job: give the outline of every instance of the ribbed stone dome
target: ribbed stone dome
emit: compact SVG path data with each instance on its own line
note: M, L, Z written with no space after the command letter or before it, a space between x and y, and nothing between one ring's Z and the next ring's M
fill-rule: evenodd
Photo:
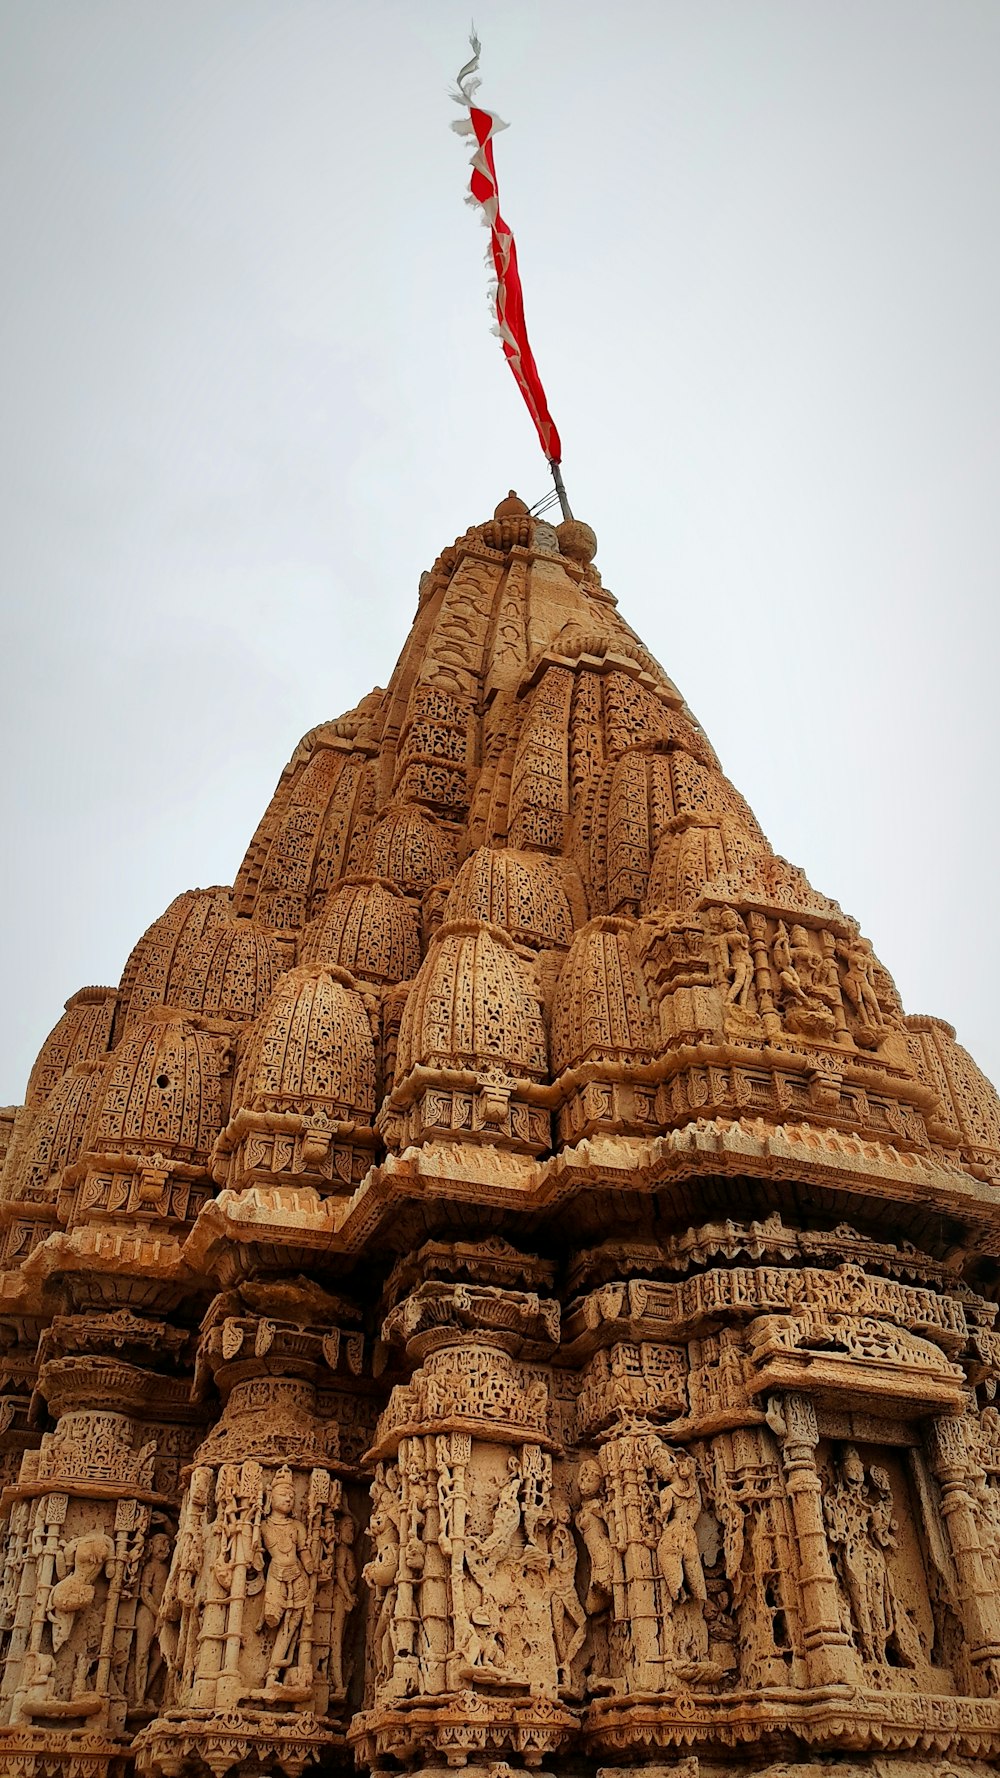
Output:
M375 827L368 841L365 859L365 870L376 876L389 879L406 891L418 892L453 873L455 865L455 849L452 837L415 806L405 806L390 811Z
M553 1073L584 1062L638 1056L652 1049L656 1041L654 1022L633 941L634 922L605 915L591 922L577 934L561 972L554 998L551 1027Z
M417 910L396 885L373 877L346 882L300 936L298 950L299 962L342 967L358 980L380 986L394 984L412 978L420 964L420 936Z
M137 1016L151 1006L168 1003L172 997L173 988L207 929L229 917L232 893L228 888L217 886L203 890L189 890L177 896L133 948L122 975L114 1034L116 1044Z
M752 856L763 849L759 838L734 816L721 813L716 815L686 815L672 821L657 850L648 881L644 907L683 910L696 906L708 882L717 877L739 871Z
M416 1064L478 1070L501 1064L514 1075L540 1079L546 1074L546 1041L539 1003L532 993L524 968L507 933L470 922L457 922L440 927L407 1000L400 1027L395 1077L398 1083Z
M201 1030L180 1012L157 1007L132 1024L102 1075L102 1087L84 1145L88 1152L160 1153L181 1160L203 1159L222 1124L224 1075L227 1069L228 1047L222 1039Z
M90 986L81 989L67 1000L63 1014L44 1041L31 1073L24 1102L30 1108L40 1107L65 1073L76 1064L98 1058L108 1051L117 997L116 989L110 987Z
M566 890L564 869L545 855L511 849L480 847L464 862L449 893L444 916L446 921L482 921L502 928L520 942L540 946L569 947L575 925Z
M78 1159L88 1124L101 1093L103 1074L101 1062L91 1061L77 1064L67 1071L55 1086L36 1118L21 1154L15 1162L13 1176L8 1185L8 1196L36 1199L43 1195L49 1182Z
M169 1002L177 1007L240 1023L253 1020L266 1003L282 970L281 958L273 938L247 918L211 920L192 949L172 973Z
M285 974L257 1022L246 1035L233 1094L232 1113L243 1110L311 1113L321 1111L334 1118L370 1121L375 1111L376 1071L374 1044L367 1006L346 972L306 963Z

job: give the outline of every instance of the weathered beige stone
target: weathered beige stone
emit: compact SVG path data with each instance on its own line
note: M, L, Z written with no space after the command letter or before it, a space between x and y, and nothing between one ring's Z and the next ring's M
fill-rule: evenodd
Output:
M233 887L183 893L135 946L118 989L84 989L69 1002L33 1070L26 1105L0 1115L0 1533L0 1771L24 1778L294 1778L308 1770L515 1778L524 1769L628 1778L983 1778L1000 1765L1000 1101L943 1020L905 1015L891 978L849 915L771 848L677 690L621 618L594 565L596 537L585 523L544 524L511 494L422 577L417 617L388 686L306 735L280 779Z

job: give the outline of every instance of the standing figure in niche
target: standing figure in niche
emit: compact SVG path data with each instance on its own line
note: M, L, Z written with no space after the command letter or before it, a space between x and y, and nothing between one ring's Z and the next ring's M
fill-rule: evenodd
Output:
M553 1634L560 1685L570 1686L572 1677L572 1664L586 1637L587 1616L576 1589L577 1548L570 1529L570 1511L566 1502L558 1501L553 1505L553 1521L550 1539L551 1567L550 1579Z
M903 1666L914 1667L922 1657L920 1641L909 1615L897 1600L888 1561L889 1554L898 1548L898 1522L893 1513L893 1500L888 1472L880 1466L872 1465L869 1471L869 1479L874 1495L871 1507L871 1537L876 1550L881 1556L883 1608L887 1644L891 1645Z
M163 1653L158 1643L154 1645L154 1637L168 1577L170 1541L165 1532L157 1531L150 1538L147 1558L141 1571L135 1621L135 1646L132 1693L132 1702L139 1707L147 1702L163 1664Z
M263 1621L275 1634L267 1677L268 1685L279 1683L282 1674L294 1664L303 1613L310 1596L312 1564L305 1525L293 1515L295 1503L294 1482L290 1471L283 1467L272 1482L270 1511L262 1527L261 1538L268 1560L264 1591Z
M615 1567L615 1550L609 1534L606 1510L603 1500L603 1474L598 1463L589 1458L581 1464L577 1477L581 1503L574 1520L590 1559L590 1578L585 1607L588 1617L607 1611L612 1602Z
M357 1601L357 1566L353 1548L356 1532L356 1524L351 1514L345 1511L337 1517L331 1607L330 1658L330 1684L334 1696L342 1696L346 1688L344 1654L344 1637L347 1620Z
M833 1546L862 1660L886 1666L891 1648L902 1665L914 1666L921 1656L920 1645L911 1621L896 1602L888 1565L888 1552L897 1547L888 1472L875 1466L870 1473L875 1496L874 1501L867 1496L864 1466L856 1449L849 1445L842 1456L839 1478L826 1498L824 1508L830 1542Z
M704 1604L707 1600L707 1592L696 1530L702 1504L694 1461L686 1452L675 1452L658 1443L652 1452L652 1466L661 1483L658 1491L661 1527L657 1543L658 1562L671 1601L677 1603L686 1587L689 1596Z
M885 1020L877 992L874 971L874 958L869 940L861 938L837 941L836 950L845 965L843 984L844 991L862 1026L877 1032L884 1028Z
M754 983L754 967L749 938L740 916L731 908L722 911L720 939L723 952L723 967L729 981L726 997L727 1004L749 1010Z
M399 1499L389 1480L397 1472L390 1470L384 1481L378 1476L372 1490L375 1503L368 1526L368 1535L373 1545L373 1556L361 1571L364 1582L376 1592L377 1609L372 1636L372 1656L376 1682L384 1685L393 1674L396 1652L394 1634L395 1605L400 1564Z

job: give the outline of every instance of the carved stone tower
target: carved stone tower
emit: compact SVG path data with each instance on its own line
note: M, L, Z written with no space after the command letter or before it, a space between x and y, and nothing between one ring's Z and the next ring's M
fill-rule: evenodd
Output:
M445 552L422 580L416 619L388 688L308 733L283 773L233 886L181 893L133 949L119 986L74 994L32 1071L25 1107L4 1114L0 1271L1 1772L28 1778L296 1778L302 1773L553 1775L976 1778L1000 1769L1000 1102L943 1020L905 1015L891 979L852 919L771 848L683 700L603 589L587 525L536 522L513 495Z

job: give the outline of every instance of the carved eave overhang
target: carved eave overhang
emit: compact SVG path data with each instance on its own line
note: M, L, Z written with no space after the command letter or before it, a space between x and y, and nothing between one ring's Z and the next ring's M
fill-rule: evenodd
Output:
M715 1182L727 1182L719 1204L732 1203L733 1182L745 1183L749 1206L763 1184L776 1204L784 1202L795 1215L809 1194L827 1216L883 1220L893 1233L912 1230L948 1256L973 1248L985 1257L1000 1256L1000 1231L994 1190L932 1154L901 1150L820 1125L701 1120L659 1137L647 1138L602 1132L543 1160L482 1145L438 1141L407 1149L372 1168L352 1198L325 1217L315 1216L309 1239L314 1252L321 1247L331 1260L360 1252L368 1241L393 1240L394 1232L413 1240L413 1229L393 1230L405 1205L421 1206L447 1221L446 1207L478 1206L482 1215L516 1222L527 1215L544 1223L576 1202L587 1205L587 1228L609 1220L625 1196L656 1196L662 1214L695 1219L709 1207ZM226 1206L226 1215L245 1240L255 1213ZM208 1228L217 1215L220 1200L203 1211L199 1228ZM198 1254L197 1229L186 1252Z
M314 1186L254 1186L238 1192L226 1190L205 1205L183 1247L184 1262L192 1273L227 1289L258 1273L313 1268L321 1258L338 1253L337 1232L347 1212L344 1199L321 1196Z
M805 1300L804 1314L819 1325L824 1316L848 1316L843 1304L853 1302L859 1316L892 1322L935 1348L936 1358L963 1351L970 1335L962 1304L954 1298L884 1278L868 1276L852 1265L829 1271L772 1267L718 1268L672 1284L635 1280L607 1284L570 1306L565 1315L562 1355L568 1363L619 1340L683 1340L731 1325L739 1326L770 1310L774 1339L778 1338L777 1320L794 1313Z
M17 1273L0 1274L0 1314L8 1302L46 1303L68 1310L112 1309L125 1306L142 1313L167 1313L187 1298L204 1297L205 1282L184 1263L179 1240L174 1234L118 1228L107 1225L88 1225L52 1235L34 1250Z
M885 1691L864 1689L845 1683L819 1688L784 1689L780 1699L747 1692L722 1697L705 1692L659 1702L649 1697L610 1696L590 1702L583 1716L581 1745L594 1758L620 1758L630 1750L639 1755L648 1771L649 1752L660 1749L686 1754L693 1745L743 1752L752 1744L783 1754L790 1733L807 1748L835 1752L842 1758L844 1749L911 1752L988 1759L1000 1752L1000 1704L994 1699L895 1694L889 1716ZM784 1761L776 1770L789 1771ZM807 1764L810 1775L818 1768Z
M755 1372L745 1382L750 1396L767 1396L776 1391L802 1391L826 1408L907 1418L962 1411L967 1387L964 1369L950 1362L932 1341L871 1315L808 1309L792 1315L764 1315L754 1322L750 1335L750 1352Z
M901 1150L842 1131L804 1123L773 1126L761 1121L699 1120L651 1141L603 1134L563 1150L540 1165L535 1195L538 1210L564 1203L581 1191L654 1192L662 1199L673 1188L678 1216L703 1213L707 1203L702 1192L693 1197L687 1189L693 1182L740 1178L769 1183L777 1200L785 1196L795 1206L803 1194L820 1193L827 1214L857 1214L891 1223L893 1229L933 1230L934 1246L945 1239L948 1249L971 1243L985 1256L1000 1255L1000 1229L995 1191L933 1154Z
M274 1768L293 1775L303 1773L314 1761L333 1752L346 1751L343 1733L308 1709L284 1713L247 1706L225 1710L190 1707L164 1712L135 1738L130 1747L141 1778L167 1773L204 1774L207 1778L241 1769L265 1772ZM94 1778L105 1778L107 1766L93 1767ZM87 1766L80 1765L81 1778L91 1778ZM121 1743L113 1750L120 1758Z
M907 1241L880 1244L843 1222L828 1230L788 1226L778 1211L742 1223L728 1217L684 1229L655 1241L614 1237L579 1252L569 1266L565 1282L573 1297L599 1285L633 1277L666 1279L708 1269L720 1262L829 1265L856 1264L861 1270L962 1295L968 1320L991 1328L998 1316L998 1304L976 1296L961 1281L959 1264L933 1260Z

